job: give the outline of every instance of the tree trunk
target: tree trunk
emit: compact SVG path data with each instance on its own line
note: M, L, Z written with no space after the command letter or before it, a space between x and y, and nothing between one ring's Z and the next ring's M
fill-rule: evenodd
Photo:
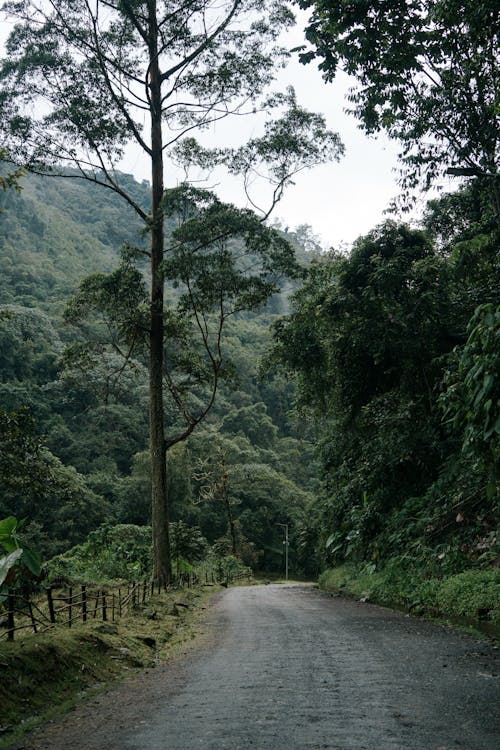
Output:
M228 474L226 466L226 459L225 454L222 454L222 467L223 471L222 476L222 497L225 505L231 539L232 549L232 555L238 557L237 546L236 524L232 511L229 495L228 482Z
M150 437L152 496L153 577L163 585L171 581L171 565L168 520L168 506L166 472L166 456L164 431L163 372L164 320L163 318L164 288L163 274L161 268L164 252L164 224L161 203L163 195L163 163L161 109L161 82L157 51L157 33L156 2L151 0L149 4L149 42L150 64L149 93L150 97L152 184L151 269L150 348L149 387L150 415Z
M236 526L234 518L232 512L229 499L225 497L226 510L228 518L228 522L230 531L232 547L232 552L233 556L237 557L238 555L237 547Z

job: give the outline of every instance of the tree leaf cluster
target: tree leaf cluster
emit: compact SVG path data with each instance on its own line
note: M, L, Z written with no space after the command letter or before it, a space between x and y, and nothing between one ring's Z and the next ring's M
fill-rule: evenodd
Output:
M456 0L357 0L298 0L298 6L312 11L305 33L308 44L301 49L302 62L317 60L325 78L330 81L340 69L357 79L348 96L351 111L368 134L383 130L401 144L401 184L407 195L417 185L429 188L446 170L471 176L489 175L490 188L498 190L498 61L499 39L496 2L489 0L474 4L465 4Z
M348 256L332 255L311 266L304 287L291 298L292 312L275 326L275 356L288 373L298 375L301 404L315 415L319 427L322 486L319 498L301 532L305 553L322 564L337 560L383 561L397 555L423 560L444 572L456 572L472 564L487 564L495 557L498 504L498 316L494 302L477 306L480 299L499 300L498 232L485 216L481 227L473 210L467 226L458 227L445 246L435 244L432 233L388 221L357 241ZM471 187L432 205L439 232L444 211L460 209L465 221L477 187Z

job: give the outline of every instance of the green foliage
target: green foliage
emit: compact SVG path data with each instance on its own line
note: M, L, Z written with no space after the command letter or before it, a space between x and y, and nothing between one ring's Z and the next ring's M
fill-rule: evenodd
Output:
M36 383L43 383L56 374L56 357L62 348L60 336L49 316L40 310L16 305L2 305L0 309L0 372L2 382L29 379Z
M25 410L20 410L16 412L7 412L0 409L0 436L3 450L0 454L0 480L2 485L1 516L9 512L13 515L16 508L15 515L23 517L37 496L42 495L50 480L50 469L45 457L40 441L34 436L34 422Z
M449 419L454 430L462 432L463 438L462 451L485 462L490 475L490 495L498 493L497 483L499 478L498 458L500 449L500 307L495 308L490 304L478 306L469 324L468 331L469 335L466 344L458 354L458 366L455 373L448 373L447 388L441 399L443 405L445 418Z
M291 534L290 564L297 570L302 564L297 557L297 529L306 505L311 502L311 467L308 461L312 447L291 438L281 438L275 435L272 450L262 446L263 441L256 430L253 443L239 428L239 419L229 419L220 433L213 430L201 432L190 440L189 446L194 477L193 488L193 504L187 518L198 524L210 543L220 545L225 555L236 547L238 557L246 564L261 570L276 571L283 566L282 530L277 524L286 522L290 524ZM265 412L260 406L255 413L265 416ZM229 433L229 424L234 432ZM235 410L234 417L240 412Z
M104 582L117 579L134 580L143 580L151 577L152 571L151 552L152 548L151 533L151 526L128 524L105 524L90 533L85 541L62 554L51 559L47 565L49 579L61 578L76 582ZM177 572L183 572L182 567L184 563L195 563L203 559L208 551L208 545L197 527L191 527L180 521L171 524L170 529L173 560L179 563Z
M498 342L496 309L490 302L475 311L477 298L495 299L498 277L497 236L487 216L481 216L479 193L470 189L453 200L444 195L442 207L435 201L427 219L429 230L444 232L441 218L451 219L450 208L461 213L462 221L446 247L434 248L430 236L389 221L356 242L349 257L330 256L310 268L305 285L291 300L291 314L275 326L275 356L287 372L298 374L300 402L314 414L321 428L319 446L323 479L318 503L299 529L301 555L317 566L351 560L380 564L398 554L426 562L437 576L455 574L473 564L487 566L497 555L497 402Z
M344 147L338 134L327 130L324 116L309 112L299 105L293 88L289 87L285 93L268 98L267 105L278 103L287 107L281 117L266 122L264 136L250 139L243 147L226 152L224 159L228 165L230 173L244 176L247 193L250 183L267 171L269 181L274 186L273 205L281 198L285 186L291 183L294 175L303 169L334 160L338 161L344 153Z
M97 315L102 316L102 326L107 332L111 329L116 332L112 342L115 347L123 340L129 348L137 342L138 336L142 341L144 328L147 324L147 295L146 288L142 275L132 264L129 257L124 253L119 267L109 274L97 273L87 277L81 282L77 293L70 301L65 310L65 320L70 323L77 323L93 314L94 322ZM66 355L71 357L71 351Z
M166 385L166 416L170 422L167 448L185 439L212 408L220 380L230 382L234 375L234 368L226 351L224 335L228 321L238 314L260 308L279 288L280 279L285 275L296 276L299 272L291 245L282 234L265 226L252 212L221 203L212 192L184 186L164 192L163 210L174 219L168 240L169 250L161 270L170 287L169 304L164 313L164 378ZM146 367L147 298L141 273L133 264L133 254L129 248L123 255L121 265L111 274L95 274L82 282L66 309L66 319L81 328L86 341L66 347L62 377L82 399L111 398L118 392L125 371L127 379L145 377ZM117 354L122 356L122 362L117 361Z
M312 268L305 286L295 297L294 312L277 326L278 354L286 365L302 373L301 384L304 401L335 405L354 416L369 399L400 385L409 392L419 389L428 376L426 371L447 335L446 297L447 291L444 264L434 253L424 234L388 221L356 243L349 258L334 257Z
M49 579L61 577L76 582L104 582L115 579L141 580L151 575L151 527L126 524L113 525L105 524L89 534L85 541L64 553L53 558L47 566Z
M102 520L107 510L105 504L86 487L83 477L77 474L74 469L66 467L44 447L39 438L35 436L33 420L26 411L8 412L0 409L0 438L2 445L0 456L0 481L2 488L2 496L0 500L0 516L10 515L29 519L30 523L26 530L28 541L36 541L36 546L45 558L80 540L96 525Z
M420 493L440 463L439 428L429 392L436 372L435 361L448 337L446 302L448 294L444 264L435 254L423 234L388 222L356 243L349 258L337 257L314 267L305 286L294 298L292 315L277 326L278 355L286 366L299 372L302 400L329 417L321 444L321 451L326 478L325 490L331 498L322 535L323 544L335 528L335 543L328 546L328 555L356 557L377 553L373 542L383 527L385 518L403 495Z
M176 224L173 229L170 242L170 249L164 265L167 278L175 284L183 283L186 296L191 286L201 311L211 311L220 300L221 291L230 315L242 309L253 309L262 305L273 292L280 291L277 282L280 276L298 274L299 269L295 262L294 252L285 236L262 222L253 211L242 209L220 202L214 193L184 185L165 191L163 202L164 209ZM239 239L239 247L228 244Z
M198 527L191 527L182 521L178 521L170 524L170 535L172 558L176 562L178 572L182 572L182 563L187 563L191 564L203 560L208 551L208 544L206 540L202 535Z
M411 3L364 0L354 3L345 0L333 3L328 0L298 0L299 7L313 10L305 33L312 48L302 52L302 62L320 59L319 66L327 80L331 80L340 68L357 79L358 85L349 95L353 113L368 133L384 130L402 144L402 185L408 190L419 183L428 188L448 166L473 175L490 174L490 187L494 188L498 165L496 147L498 132L496 91L497 73L498 25L496 21L496 3L490 0L473 5L451 0L420 0Z
M222 432L233 434L241 434L247 437L253 445L263 448L272 448L276 441L278 432L277 428L267 414L266 404L258 403L247 407L243 407L236 410L224 417L221 427Z
M25 521L19 522L15 517L11 516L0 520L0 544L8 554L0 559L0 601L2 592L20 585L27 579L40 577L42 569L41 559L37 553L24 543L19 533Z
M497 569L489 570L472 569L443 579L431 576L425 569L411 567L403 560L396 558L390 561L382 568L376 571L374 565L357 566L347 565L325 571L319 578L320 587L330 591L337 591L387 606L394 606L419 614L444 617L466 624L478 624L486 622L498 630L500 626L500 574Z
M9 585L11 581L11 577L15 567L18 565L23 554L23 549L17 549L5 556L0 558L0 601L1 599L1 592L6 579Z
M500 627L500 573L497 568L490 570L469 570L443 581L439 587L439 602L442 610L456 616L475 617L481 619L488 619Z
M0 190L5 191L12 189L19 191L23 188L22 187L19 181L25 174L25 170L19 167L17 168L10 163L8 151L4 148L0 148Z
M35 307L53 314L58 311L58 304L62 298L74 292L80 280L91 273L111 271L116 264L119 249L124 242L140 244L139 225L130 208L110 191L79 180L64 179L59 181L28 174L23 178L22 194L0 193L0 244L2 255L2 273L0 277L0 298L3 303ZM148 186L136 182L131 176L121 175L122 180L142 204L149 195Z
M497 227L496 207L489 190L487 181L478 178L463 185L456 191L442 194L438 197L427 202L423 217L423 225L441 250L447 252L451 252L457 243L469 240L480 238L484 240L485 236L494 234ZM468 267L468 271L474 273L477 282L477 268ZM473 260L473 253L467 253L469 260ZM462 246L466 252L466 246Z
M225 581L229 581L238 576L244 575L252 576L251 569L241 559L227 553L227 548L223 543L214 545L204 562L194 567L202 582L206 576L209 579L213 575L216 580Z
M116 512L117 518L121 523L142 525L150 523L151 517L150 496L151 492L150 463L149 452L144 451L136 454L132 457L130 473L120 478L116 490Z

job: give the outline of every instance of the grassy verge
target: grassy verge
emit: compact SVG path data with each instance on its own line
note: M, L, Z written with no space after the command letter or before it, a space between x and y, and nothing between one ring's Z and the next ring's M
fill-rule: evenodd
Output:
M410 571L395 563L373 572L369 567L362 567L347 565L325 571L320 577L319 585L323 590L340 592L386 606L400 609L419 615L447 620L456 624L469 625L481 631L500 637L500 569L480 570L472 569L443 579L427 578L418 570Z
M107 683L122 678L134 670L153 666L173 653L179 645L194 637L196 617L215 589L201 588L161 594L116 623L91 622L69 629L61 626L39 635L27 635L11 643L0 641L0 748L9 746L27 731L51 717L69 709L86 695L90 695Z

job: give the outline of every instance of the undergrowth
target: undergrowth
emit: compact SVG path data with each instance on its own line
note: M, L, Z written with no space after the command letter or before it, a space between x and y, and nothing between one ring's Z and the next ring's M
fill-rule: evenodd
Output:
M488 624L490 632L500 634L500 569L479 570L473 569L441 579L426 576L423 570L403 566L397 561L391 561L383 568L377 569L369 565L362 566L346 565L325 571L319 578L319 588L330 591L337 591L383 605L399 608L414 614L458 621L481 627L484 622Z

